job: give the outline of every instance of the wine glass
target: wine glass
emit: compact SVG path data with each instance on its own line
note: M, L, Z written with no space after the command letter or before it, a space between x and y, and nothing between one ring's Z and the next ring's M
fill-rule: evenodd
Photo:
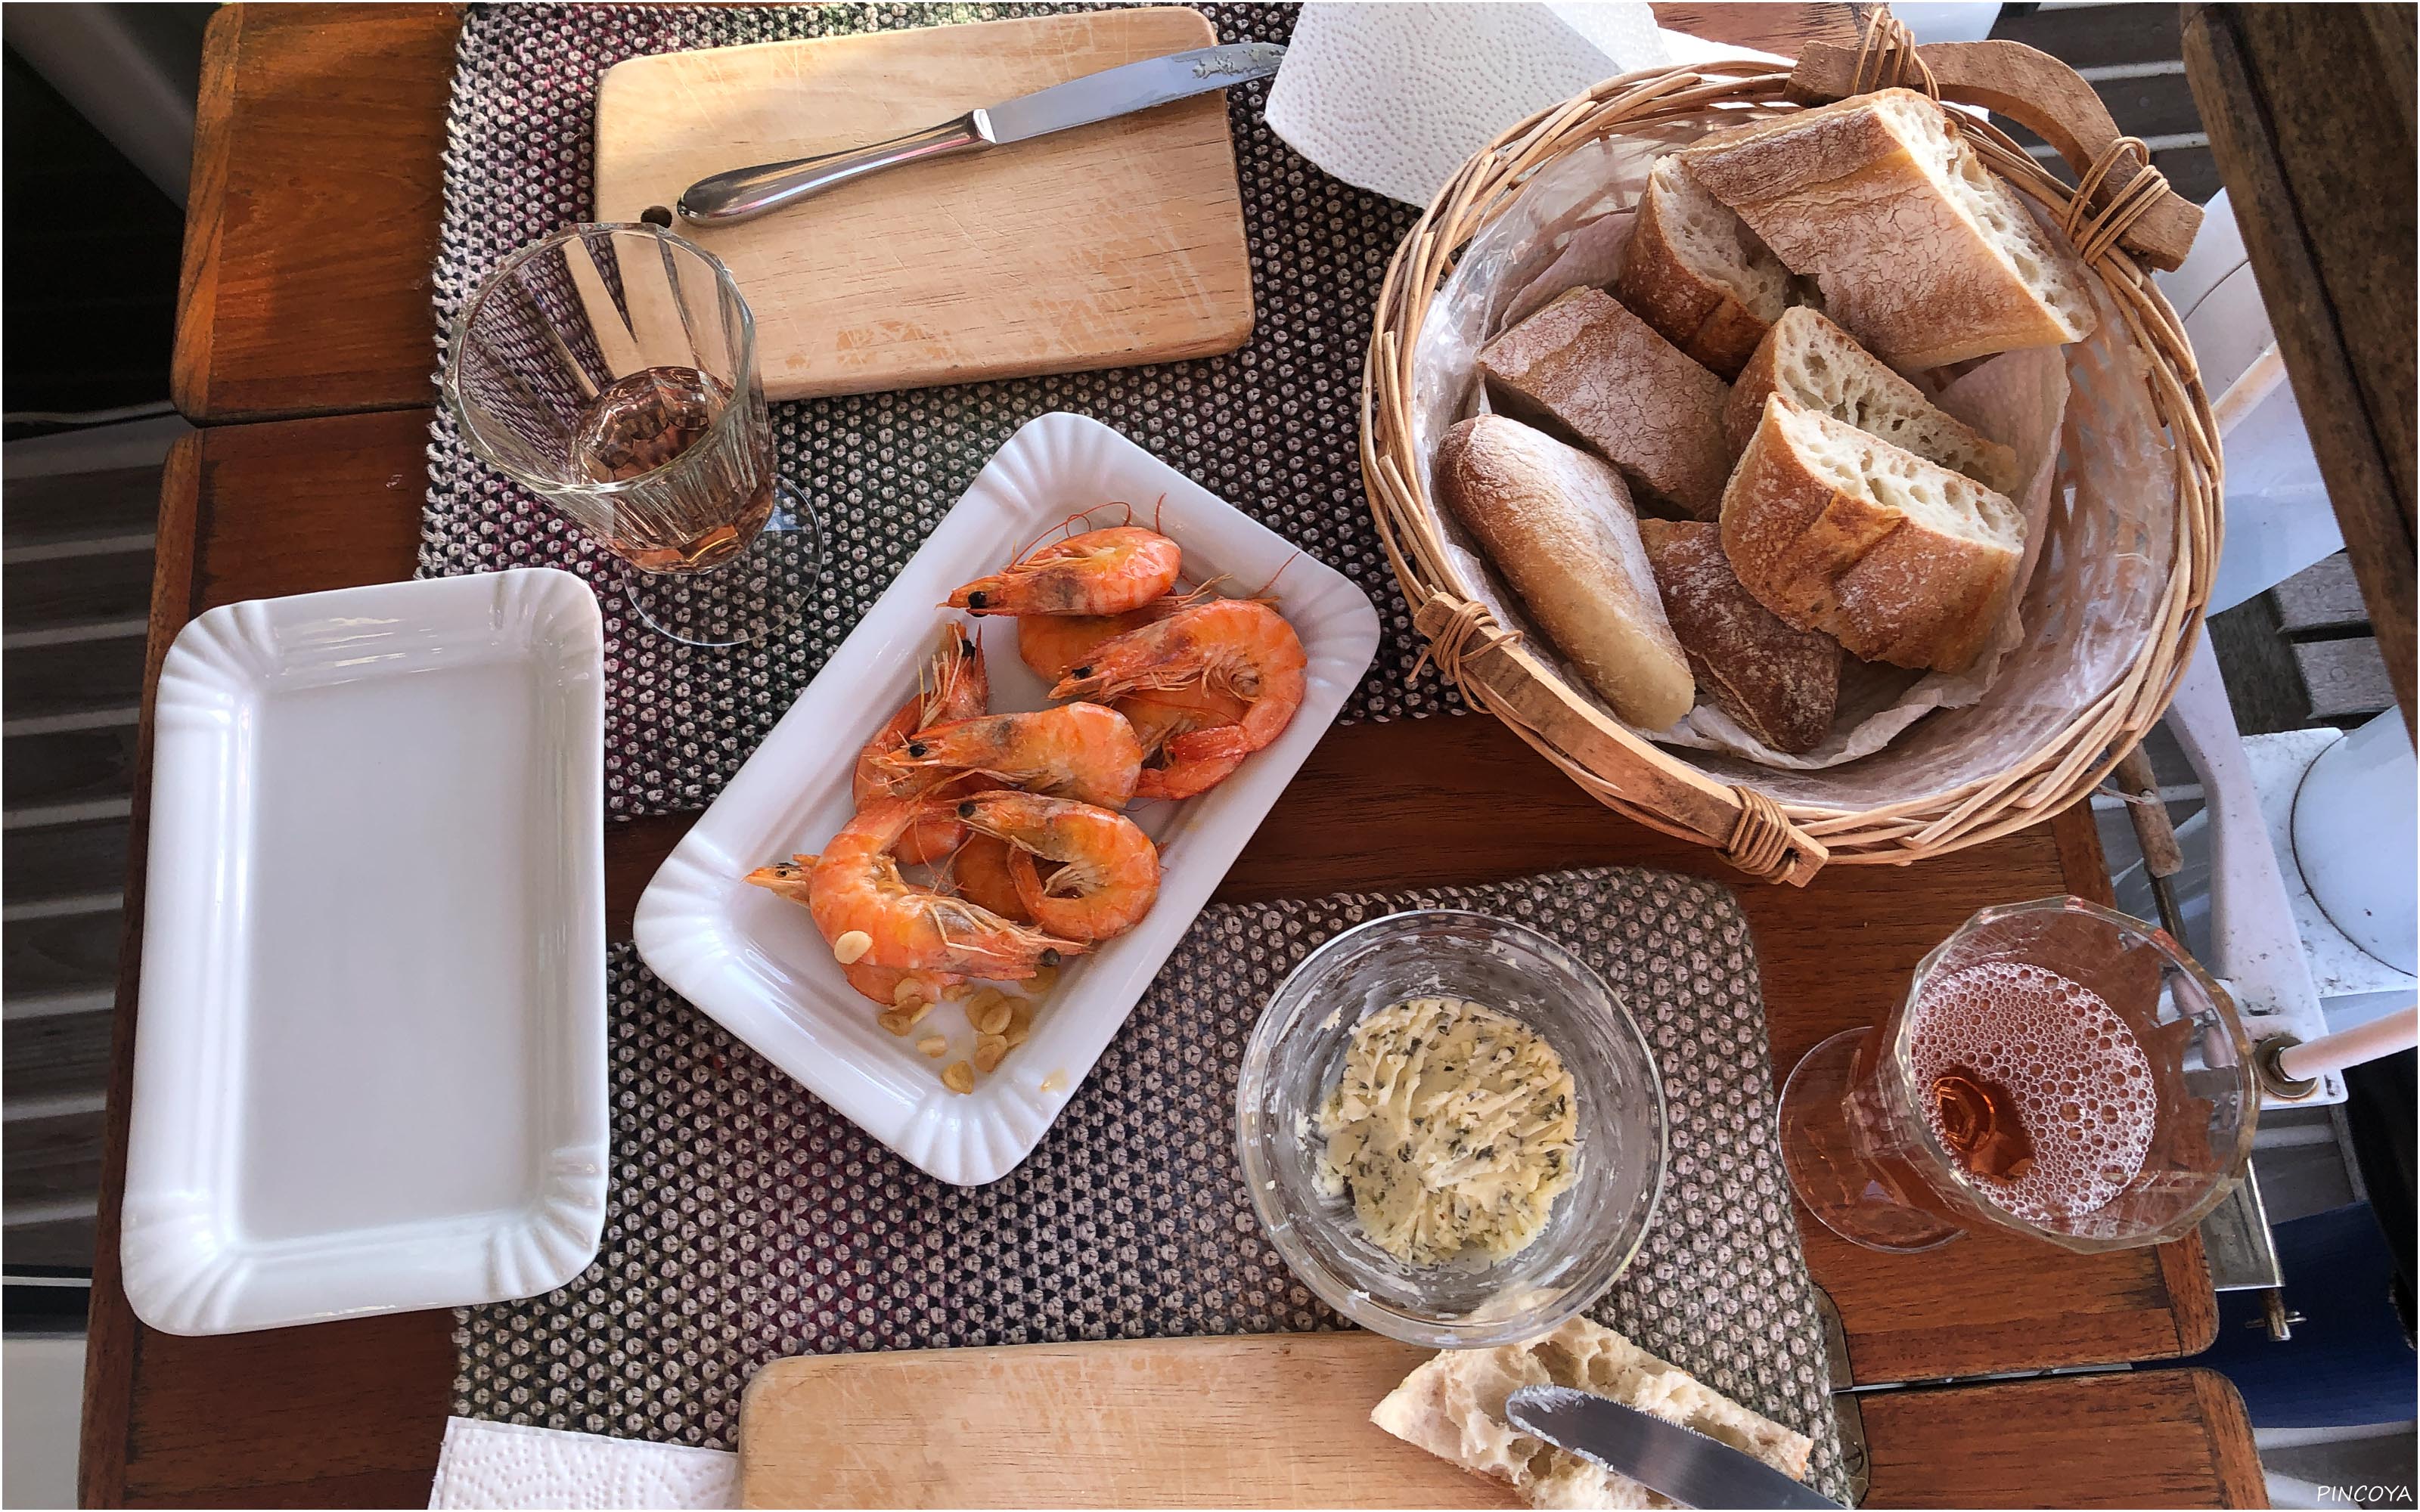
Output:
M753 320L728 268L696 244L653 224L581 224L558 232L507 257L470 298L451 332L440 385L473 454L542 499L624 562L626 591L639 617L660 633L691 645L726 646L756 640L797 615L818 579L824 550L814 510L780 479L757 359Z
M1849 1030L1818 1043L1790 1074L1778 1108L1784 1163L1795 1193L1828 1228L1865 1247L1901 1252L1934 1248L1977 1227L1997 1227L2085 1253L2161 1243L2188 1233L2244 1173L2260 1101L2250 1043L2227 995L2162 930L2083 900L2066 896L1981 910L1919 964L1907 992L1879 1027Z

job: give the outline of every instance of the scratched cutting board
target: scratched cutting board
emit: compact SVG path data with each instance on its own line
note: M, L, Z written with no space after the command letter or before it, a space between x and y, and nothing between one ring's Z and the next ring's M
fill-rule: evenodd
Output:
M776 399L913 387L1198 357L1235 349L1249 336L1254 308L1225 97L1215 92L1136 115L961 157L883 171L751 223L717 229L674 226L729 264L756 319L766 390ZM675 202L685 186L713 173L880 141L1093 71L1217 42L1208 22L1193 9L1156 7L633 57L609 69L598 87L596 156L597 219L626 223Z
M1368 1422L1369 1410L1433 1352L1355 1332L1112 1342L796 1357L766 1365L746 1388L738 1434L743 1506L1160 1506L1509 1507L1512 1493L1393 1438Z

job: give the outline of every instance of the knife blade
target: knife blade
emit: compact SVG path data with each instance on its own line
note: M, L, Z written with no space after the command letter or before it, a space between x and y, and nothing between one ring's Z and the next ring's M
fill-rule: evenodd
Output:
M1523 1387L1507 1397L1506 1418L1515 1428L1603 1465L1687 1507L1703 1508L1840 1509L1839 1505L1766 1463L1713 1438L1610 1399L1573 1388L1548 1385Z
M882 168L1020 142L1273 75L1285 56L1282 45L1246 41L1194 50L1108 69L969 113L953 121L885 142L817 156L738 169L703 178L683 192L676 208L681 219L699 227L738 224Z

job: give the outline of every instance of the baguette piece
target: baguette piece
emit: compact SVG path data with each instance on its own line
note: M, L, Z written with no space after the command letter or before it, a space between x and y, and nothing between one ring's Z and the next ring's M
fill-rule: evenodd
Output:
M1727 388L1722 379L1674 347L1650 326L1599 288L1582 287L1565 293L1502 334L1481 351L1480 365L1506 409L1517 416L1559 426L1620 467L1629 477L1698 519L1714 518L1732 456L1719 419Z
M1459 423L1443 438L1434 471L1440 499L1476 537L1537 624L1623 719L1651 731L1667 728L1688 713L1696 694L1687 661L1665 616L1627 490L1616 470L1598 459L1507 417L1484 414Z
M1679 157L1666 156L1652 166L1613 292L1683 353L1727 379L1735 378L1787 303L1788 272L1731 209L1705 191Z
M1828 736L1838 708L1842 651L1830 635L1793 627L1768 610L1742 587L1723 550L1720 526L1712 522L1648 520L1640 521L1641 535L1672 627L1687 656L1701 692L1749 733L1776 750L1797 755L1815 748Z
M1504 1419L1506 1398L1523 1386L1553 1384L1586 1390L1655 1414L1750 1455L1798 1480L1806 1476L1813 1442L1723 1396L1615 1332L1583 1318L1573 1318L1545 1336L1526 1344L1443 1352L1417 1368L1371 1412L1371 1419L1380 1429L1472 1472L1510 1486L1530 1505L1544 1507L1659 1507L1672 1504L1635 1481L1575 1453L1544 1444L1512 1427Z
M1766 395L1778 393L1803 409L1823 412L2004 494L2014 495L2018 483L2016 455L2010 448L1985 438L1936 407L1911 382L1863 349L1844 331L1815 310L1802 306L1786 310L1759 347L1733 387L1725 410L1726 429L1734 446L1744 450L1761 420Z
M2024 527L2019 509L2005 496L1840 422L1773 395L1727 489L1721 521L1722 546L1743 586L1775 614L1798 628L1829 632L1854 656L1904 667L1963 671L1978 656L2022 562Z
M1890 88L1709 137L1679 153L1712 193L1733 208L1789 268L1816 277L1827 313L1885 363L1910 372L2003 350L2062 344L2087 336L2099 322L2081 263L2066 241L2037 224L2015 192L1993 175L1932 100L1915 91Z

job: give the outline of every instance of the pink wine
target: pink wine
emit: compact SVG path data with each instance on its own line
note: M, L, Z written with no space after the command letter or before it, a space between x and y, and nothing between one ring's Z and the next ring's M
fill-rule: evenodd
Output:
M717 565L743 550L768 520L772 507L774 473L769 455L721 455L703 456L695 476L669 490L616 501L611 547L642 569L659 572L698 571ZM658 471L706 440L734 392L713 375L687 366L658 366L632 373L598 393L584 410L572 440L571 463L596 483L626 481Z

